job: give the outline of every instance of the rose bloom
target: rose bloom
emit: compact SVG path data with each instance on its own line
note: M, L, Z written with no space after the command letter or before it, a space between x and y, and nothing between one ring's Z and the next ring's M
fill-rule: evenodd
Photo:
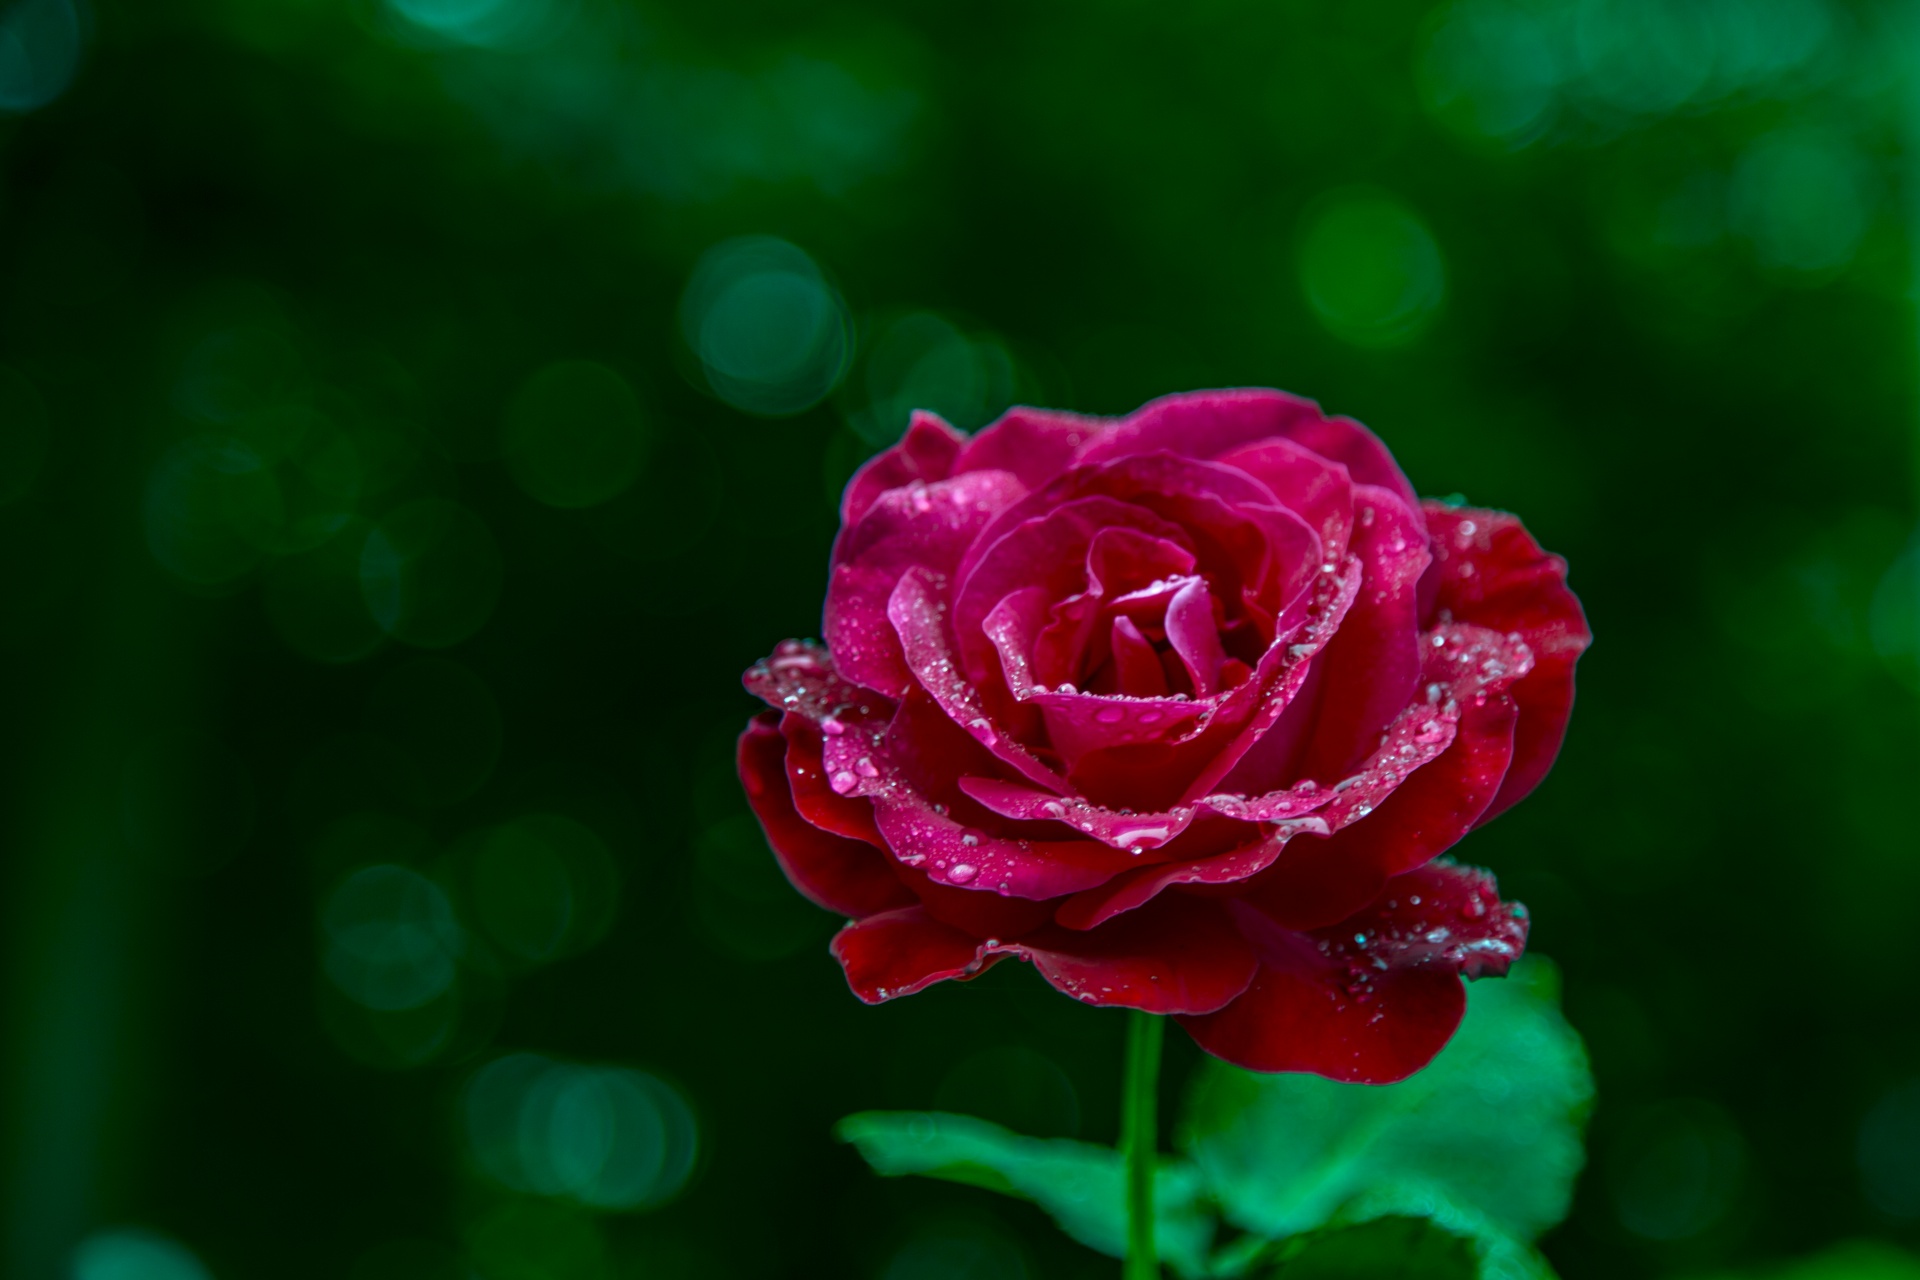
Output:
M1367 428L1275 390L1234 390L1168 396L1118 420L1017 408L970 439L926 412L847 485L824 614L825 646L789 640L744 677L767 706L740 738L738 764L748 797L789 880L811 900L850 919L831 946L861 1000L883 1002L1018 956L1079 1001L1174 1015L1204 1049L1243 1067L1385 1083L1420 1069L1450 1037L1465 1008L1461 978L1504 973L1525 946L1525 908L1499 899L1492 876L1437 856L1534 789L1556 757L1572 702L1574 663L1591 638L1560 559L1545 553L1512 515L1419 500L1387 449Z

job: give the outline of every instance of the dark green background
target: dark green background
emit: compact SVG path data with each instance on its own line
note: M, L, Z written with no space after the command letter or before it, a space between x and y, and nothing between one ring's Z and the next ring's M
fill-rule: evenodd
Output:
M838 4L492 0L540 20L462 40L376 0L100 0L66 92L0 125L0 467L0 823L5 823L5 1263L19 1280L64 1274L76 1240L125 1223L165 1232L221 1279L428 1274L375 1248L397 1239L494 1279L1109 1276L1116 1265L1060 1240L1039 1212L943 1184L879 1183L827 1130L854 1109L947 1105L1038 1131L1113 1138L1122 1019L1055 996L1019 965L875 1010L857 1004L823 950L836 922L786 891L743 826L730 742L752 707L737 676L781 638L816 631L837 484L898 418L875 408L868 353L899 314L928 310L1011 357L1021 399L1103 413L1193 386L1280 385L1370 423L1422 490L1515 510L1571 570L1596 632L1563 761L1534 798L1460 849L1534 909L1534 948L1557 959L1600 1083L1589 1174L1547 1252L1568 1279L1671 1275L1794 1255L1854 1234L1919 1244L1920 1136L1917 934L1915 629L1915 344L1906 247L1902 43L1878 12L1759 1L1672 33L1648 6L1535 3L1436 11L1411 0ZM401 860L447 878L474 834L532 811L565 814L598 835L618 873L617 909L603 939L548 965L499 965L478 942L440 1011L458 1026L430 1053L344 999L322 972L322 903L354 865ZM472 1068L507 1048L644 1068L680 1089L699 1122L700 1166L676 1201L647 1213L592 1215L496 1188L465 1157L457 1100ZM852 369L826 402L790 417L749 416L714 397L675 321L679 297L703 251L742 234L778 235L814 257L856 326ZM508 407L528 378L555 360L595 360L632 387L650 451L631 488L582 510L536 502L499 456ZM258 415L306 409L357 448L360 481L326 542L258 532L219 449ZM485 529L422 571L467 617L381 644L353 579L369 529L421 498L454 501ZM1524 19L1572 33L1553 109L1481 117L1436 58ZM1424 290L1402 324L1356 330L1306 287L1397 288L1373 241L1341 257L1314 234L1358 186L1411 227ZM305 618L336 628L353 660L317 661L290 641ZM1741 9L1779 56L1738 64ZM1169 1107L1198 1055L1169 1040Z

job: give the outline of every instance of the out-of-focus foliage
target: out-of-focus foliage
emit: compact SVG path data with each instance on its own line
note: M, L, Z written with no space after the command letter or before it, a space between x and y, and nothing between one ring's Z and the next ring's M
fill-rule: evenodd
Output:
M1016 401L1116 413L1177 388L1260 383L1305 393L1380 430L1422 490L1516 510L1571 569L1596 629L1564 758L1539 792L1461 850L1533 909L1535 945L1558 960L1602 1097L1570 1216L1539 1247L1568 1280L1742 1271L1856 1237L1920 1247L1920 1023L1911 1017L1920 669L1910 208L1914 40L1906 9L1840 0L1282 0L1263 3L670 0L0 0L0 885L6 980L0 1070L0 1270L8 1277L575 1278L851 1276L890 1280L1102 1276L1112 1267L1026 1204L927 1179L875 1179L828 1131L856 1110L967 1111L1018 1132L1106 1145L1114 1134L1121 1020L1057 1000L1015 966L874 1010L853 1002L823 948L835 925L781 881L738 795L730 742L752 707L736 679L780 639L815 629L839 486L922 405L973 428ZM1408 1229L1397 1219L1318 1242L1289 1266L1334 1268ZM1170 1090L1199 1064L1172 1036Z
M1164 1160L1156 1174L1156 1216L1162 1256L1181 1276L1230 1276L1260 1272L1371 1267L1418 1276L1460 1274L1485 1280L1551 1280L1552 1271L1529 1243L1564 1219L1584 1156L1581 1140L1594 1089L1579 1037L1560 1016L1558 974L1550 961L1535 957L1518 964L1508 979L1473 984L1462 1028L1430 1066L1406 1081L1386 1086L1351 1085L1304 1075L1260 1075L1210 1060L1198 1077L1176 1132L1185 1158ZM1082 1142L1033 1139L964 1115L863 1113L842 1121L837 1130L882 1175L916 1174L979 1186L1037 1202L1075 1239L1115 1256L1124 1254L1127 1236L1121 1158L1114 1150ZM1241 1234L1213 1250L1217 1222ZM1433 1232L1460 1243L1457 1249L1434 1240Z
M984 1188L1038 1203L1073 1239L1115 1257L1124 1256L1127 1242L1123 1156L1112 1148L1066 1139L1035 1139L969 1116L937 1113L858 1113L836 1126L838 1137L856 1146L875 1171L886 1176L920 1175ZM1155 1173L1156 1246L1163 1261L1184 1277L1209 1274L1206 1255L1214 1229L1213 1217L1201 1203L1204 1190L1194 1167L1184 1162L1166 1161Z
M1812 1280L1920 1280L1920 1258L1882 1244L1867 1242L1849 1242L1832 1247L1813 1257L1795 1262L1741 1273L1718 1273L1700 1280Z

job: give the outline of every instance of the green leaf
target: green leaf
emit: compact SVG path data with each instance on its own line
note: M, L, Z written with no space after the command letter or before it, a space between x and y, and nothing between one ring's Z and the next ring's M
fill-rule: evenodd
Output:
M1366 1223L1298 1238L1297 1246L1284 1251L1285 1262L1273 1273L1274 1280L1476 1280L1476 1261L1468 1244L1424 1218L1384 1217Z
M978 1186L1029 1200L1047 1211L1070 1237L1113 1257L1124 1257L1126 1233L1122 1157L1112 1149L1071 1140L1026 1138L972 1117L942 1113L866 1113L846 1117L836 1128L836 1136L855 1145L875 1171L886 1176L921 1175ZM1182 1276L1205 1275L1205 1255L1215 1229L1213 1219L1202 1203L1202 1189L1195 1169L1184 1161L1163 1158L1156 1176L1156 1234L1160 1256Z
M1210 1062L1198 1082L1177 1137L1231 1223L1275 1241L1343 1222L1386 1216L1432 1216L1455 1234L1482 1242L1482 1275L1540 1275L1485 1241L1508 1241L1531 1257L1524 1244L1563 1218L1584 1156L1580 1139L1594 1089L1581 1041L1557 1010L1558 974L1545 959L1529 958L1505 980L1474 983L1462 1029L1429 1067L1405 1082L1386 1086L1349 1085L1301 1074L1261 1075Z
M1464 1273L1476 1280L1554 1280L1554 1271L1529 1243L1483 1213L1454 1202L1435 1190L1430 1182L1412 1182L1377 1186L1348 1203L1335 1220L1337 1225L1363 1229L1371 1224L1410 1220L1421 1220L1463 1244L1470 1269ZM1290 1270L1280 1273L1288 1280L1295 1280ZM1408 1271L1409 1276L1427 1273Z

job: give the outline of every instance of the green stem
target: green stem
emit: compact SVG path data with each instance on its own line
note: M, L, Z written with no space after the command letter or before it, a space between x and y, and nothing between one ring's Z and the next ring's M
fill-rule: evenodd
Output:
M1155 1240L1154 1179L1157 1156L1157 1092L1164 1024L1161 1016L1130 1010L1123 1087L1121 1146L1126 1160L1126 1196L1128 1215L1128 1233L1124 1280L1160 1280Z

